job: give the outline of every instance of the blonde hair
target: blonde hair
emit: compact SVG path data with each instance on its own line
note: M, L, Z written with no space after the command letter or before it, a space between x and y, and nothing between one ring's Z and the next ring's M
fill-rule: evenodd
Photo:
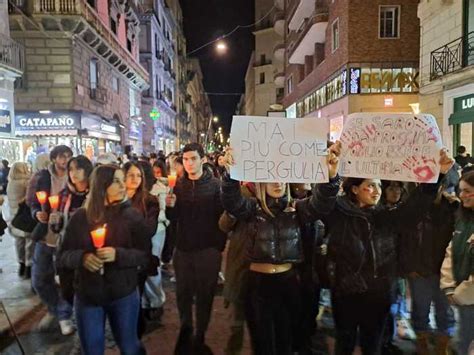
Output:
M8 176L9 181L21 179L28 178L30 177L30 173L27 164L23 162L15 162L10 169Z
M256 189L256 197L259 202L261 207L265 213L274 218L275 216L268 207L266 200L266 183L255 183ZM285 186L287 197L288 197L287 208L288 209L290 208L292 203L292 199L290 189L290 184L286 183Z

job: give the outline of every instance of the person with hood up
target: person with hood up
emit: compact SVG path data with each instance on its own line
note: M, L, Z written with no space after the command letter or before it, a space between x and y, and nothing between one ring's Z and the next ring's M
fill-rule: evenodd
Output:
M255 354L280 354L284 355L293 354L296 325L300 318L300 288L297 274L294 265L303 262L302 237L302 229L306 224L314 222L332 210L339 190L339 178L337 174L339 164L340 142L330 147L328 157L329 183L315 185L311 197L296 201L292 201L289 184L277 182L273 183L256 183L256 200L242 196L239 182L230 178L229 173L230 167L233 163L232 151L229 147L226 152L226 173L223 178L222 199L225 210L240 222L249 225L250 231L242 238L249 238L247 253L250 262L245 309L245 314L251 336L253 350Z

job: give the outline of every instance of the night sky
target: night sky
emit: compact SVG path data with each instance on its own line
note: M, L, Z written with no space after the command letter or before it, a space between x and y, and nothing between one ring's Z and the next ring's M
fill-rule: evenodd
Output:
M248 25L254 23L254 0L180 0L183 12L185 37L187 41L187 53L205 44L232 30L238 25ZM254 41L251 27L238 30L225 40L228 46L227 53L222 55L216 52L214 45L208 46L191 55L199 58L203 73L205 91L215 93L243 93L245 89L244 79ZM239 96L209 96L211 103L213 114L219 116L220 120L219 124L227 133L230 129L231 119L240 98Z

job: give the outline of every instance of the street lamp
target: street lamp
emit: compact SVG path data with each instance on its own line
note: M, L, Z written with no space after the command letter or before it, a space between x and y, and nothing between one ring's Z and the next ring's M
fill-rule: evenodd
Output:
M214 116L213 118L213 122L216 123L219 121L219 117L218 116Z
M222 54L226 52L228 47L227 48L227 44L223 41L221 40L216 43L216 49L219 53L223 53Z

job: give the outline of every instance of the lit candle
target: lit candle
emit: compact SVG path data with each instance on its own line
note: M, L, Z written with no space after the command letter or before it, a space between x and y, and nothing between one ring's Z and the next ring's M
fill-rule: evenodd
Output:
M177 176L175 172L174 173L170 173L170 175L168 175L168 185L171 189L171 193L172 191L172 190L176 185Z
M93 242L95 248L101 248L104 246L105 242L105 238L107 229L107 225L105 223L103 226L97 229L90 232ZM103 267L99 270L99 274L102 275L104 274L104 269Z
M101 248L103 247L105 242L106 228L106 224L103 225L103 226L95 230L91 231L91 235L93 242L95 248Z
M53 195L55 196L51 196L48 198L51 209L55 211L56 210L58 209L59 205L59 196L57 195Z
M47 195L48 194L44 191L38 191L37 193L36 191L36 196L40 204L43 205L46 203Z

